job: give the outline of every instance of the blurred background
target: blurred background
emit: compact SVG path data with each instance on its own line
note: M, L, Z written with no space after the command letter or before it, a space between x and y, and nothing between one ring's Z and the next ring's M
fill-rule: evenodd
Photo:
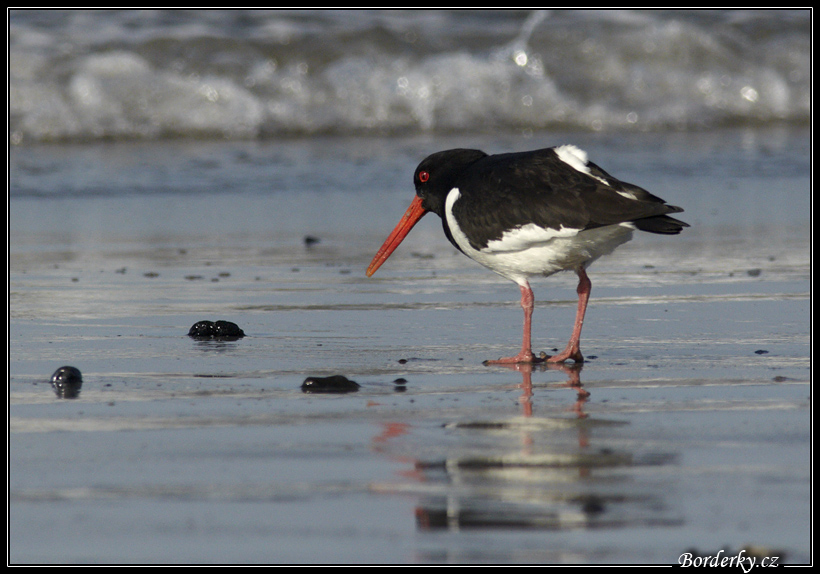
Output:
M809 125L811 105L811 18L809 10L528 11L228 10L147 10L43 11L11 10L9 18L9 138L14 146L28 143L186 137L230 139L325 134L391 134L485 132L533 133L542 130L697 130L732 126Z

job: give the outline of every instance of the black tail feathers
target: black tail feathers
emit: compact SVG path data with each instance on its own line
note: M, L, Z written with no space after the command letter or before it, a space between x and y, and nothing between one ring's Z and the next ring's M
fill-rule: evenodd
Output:
M681 233L682 229L690 226L684 222L666 215L660 215L651 217L634 220L633 223L637 229L651 233L672 235ZM683 211L679 207L672 212Z

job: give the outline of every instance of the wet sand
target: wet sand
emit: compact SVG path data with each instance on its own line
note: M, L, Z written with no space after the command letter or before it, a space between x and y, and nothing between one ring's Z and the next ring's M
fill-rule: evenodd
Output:
M481 365L518 348L521 318L516 287L457 254L445 241L435 216L428 216L373 279L363 270L412 197L408 174L430 141L357 143L200 146L179 143L172 160L167 149L122 145L117 151L76 148L64 164L108 166L85 174L86 187L135 185L141 164L132 158L160 167L144 176L145 187L193 186L191 191L10 199L9 561L22 563L676 563L683 552L735 556L744 546L794 564L810 559L810 283L808 150L799 134L773 150L765 145L727 158L714 153L724 141L695 136L664 138L656 161L637 135L618 153L580 141L601 166L683 207L692 229L673 239L642 235L590 268L593 292L581 347L589 360L580 368L518 370ZM574 276L566 274L535 282L534 344L545 351L565 345L574 315ZM197 320L235 321L247 336L233 341L193 340L186 333ZM306 394L299 388L306 377L338 374L360 384L354 393ZM57 398L48 379L62 365L74 365L84 374L80 396L73 400ZM13 164L61 165L55 149L40 149L41 157L12 157ZM60 186L30 167L26 185ZM202 179L237 192L196 191ZM161 178L163 162L184 167L173 177Z

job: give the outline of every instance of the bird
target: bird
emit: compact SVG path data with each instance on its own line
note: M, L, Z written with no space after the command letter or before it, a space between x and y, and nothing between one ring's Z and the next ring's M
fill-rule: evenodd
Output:
M413 179L416 195L399 222L373 258L366 271L369 278L377 271L425 214L432 212L441 218L445 236L457 250L487 268L518 284L524 316L522 346L517 355L488 361L484 364L556 363L585 361L580 349L580 338L591 290L591 282L586 271L591 263L632 239L635 230L664 235L676 235L690 225L668 215L684 211L635 185L618 180L589 160L587 153L573 144L534 150L491 155L476 149L452 149L430 154L416 168ZM533 276L548 276L569 269L578 275L578 304L573 330L565 350L551 356L533 354L531 338L534 297L529 281Z

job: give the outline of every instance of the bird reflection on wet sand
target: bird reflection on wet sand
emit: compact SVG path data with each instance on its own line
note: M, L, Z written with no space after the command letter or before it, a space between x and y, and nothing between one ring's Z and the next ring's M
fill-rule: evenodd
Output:
M521 388L523 392L520 399L523 409L522 415L530 418L533 414L533 392L532 373L534 369L541 372L548 371L560 371L568 376L567 380L562 386L577 390L577 398L573 410L581 419L587 416L583 411L583 405L590 398L590 393L584 389L580 379L580 373L584 367L582 363L569 364L557 363L515 363L502 366L521 373L522 377Z
M676 464L674 455L667 453L638 453L612 448L610 444L627 422L586 413L583 408L591 396L581 383L582 364L520 363L501 367L520 373L520 414L489 419L462 420L443 424L444 452L408 456L415 434L421 431L409 425L387 425L378 437L378 451L386 453L402 451L397 458L413 466L398 474L408 483L383 487L387 490L419 491L421 495L416 510L416 526L422 530L456 530L482 528L561 530L592 528L621 528L625 526L669 526L679 524L680 520L669 502L647 493L638 481L630 480L623 470L633 467L662 467ZM570 407L560 407L545 399L543 390L563 388L576 394ZM549 373L556 370L567 377L560 383L533 383L533 373ZM554 559L560 559L560 549L552 549L557 553Z

